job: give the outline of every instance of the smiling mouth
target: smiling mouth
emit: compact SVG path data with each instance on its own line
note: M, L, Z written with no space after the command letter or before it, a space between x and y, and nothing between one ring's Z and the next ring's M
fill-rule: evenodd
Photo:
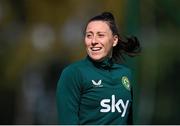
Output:
M90 49L93 51L99 51L103 48L101 47L91 47Z

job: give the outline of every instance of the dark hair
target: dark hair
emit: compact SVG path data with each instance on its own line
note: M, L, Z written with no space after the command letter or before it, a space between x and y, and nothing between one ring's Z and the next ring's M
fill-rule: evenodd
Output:
M124 56L124 54L129 56L131 57L135 56L141 52L141 49L139 41L137 38L138 37L133 36L129 37L123 37L125 38L120 37L118 29L116 25L114 17L112 13L108 12L104 12L100 14L94 17L93 17L88 21L85 30L87 27L88 23L92 22L93 21L103 21L107 22L107 23L109 26L111 30L113 35L117 35L119 40L118 39L118 44L114 47L113 48L113 52L112 57L114 61L119 62L120 62L125 59Z

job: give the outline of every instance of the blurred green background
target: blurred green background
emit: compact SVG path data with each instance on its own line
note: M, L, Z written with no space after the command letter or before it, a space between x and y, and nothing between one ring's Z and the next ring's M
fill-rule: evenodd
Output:
M180 17L179 0L0 0L0 124L57 124L57 115L55 97L56 84L63 68L69 64L86 56L86 54L83 43L83 36L82 31L88 19L95 15L104 11L111 11L115 16L122 35L136 35L140 40L142 47L142 51L141 55L135 58L127 58L127 63L134 72L135 84L135 99L136 103L135 108L135 120L136 124L180 124L180 107L178 107L180 103L180 36Z

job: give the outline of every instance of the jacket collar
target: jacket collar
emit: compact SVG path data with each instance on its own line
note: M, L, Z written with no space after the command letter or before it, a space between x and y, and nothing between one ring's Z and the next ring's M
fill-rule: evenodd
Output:
M100 62L92 60L88 55L86 58L86 59L92 63L92 64L98 68L106 69L110 69L115 67L116 66L112 59L113 58L106 58L102 61L98 61Z

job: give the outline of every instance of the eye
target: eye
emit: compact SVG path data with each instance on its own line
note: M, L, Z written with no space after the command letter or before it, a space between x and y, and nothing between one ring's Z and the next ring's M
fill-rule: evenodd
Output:
M92 36L92 34L86 34L86 38L91 38Z
M104 34L99 34L97 35L101 38L105 36Z

